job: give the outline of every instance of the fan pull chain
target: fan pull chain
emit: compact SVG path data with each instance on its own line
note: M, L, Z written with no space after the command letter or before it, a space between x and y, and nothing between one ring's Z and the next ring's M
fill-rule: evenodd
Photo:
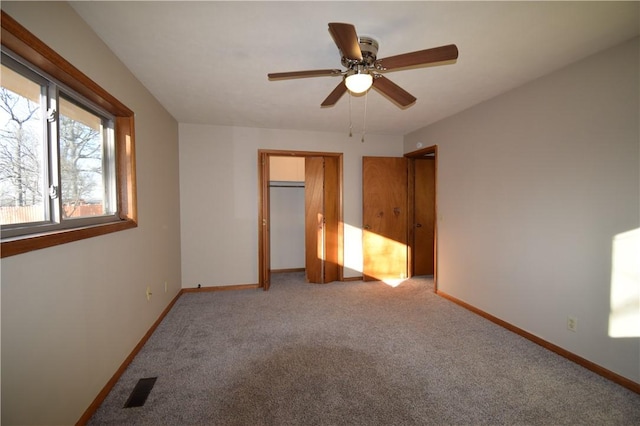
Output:
M351 98L351 94L349 91L349 137L352 137L352 115Z
M361 143L364 143L365 139L366 125L367 102L368 98L368 90L365 94L364 116L363 119L363 127L362 132Z

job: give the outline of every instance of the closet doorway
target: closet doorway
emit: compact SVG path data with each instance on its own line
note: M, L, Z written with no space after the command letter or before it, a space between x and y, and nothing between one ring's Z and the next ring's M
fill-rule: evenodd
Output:
M272 261L281 262L280 253L272 253L274 245L278 251L289 244L304 239L304 269L308 283L327 283L343 279L342 172L342 153L296 151L258 150L259 206L259 272L258 285L265 290L269 290L271 279ZM287 215L298 215L294 212L302 207L297 203L304 198L304 218L290 218L292 228L290 233L283 233L281 228L283 221L287 221ZM296 204L289 207L273 204L283 202ZM287 163L294 165L290 171L283 171ZM297 160L287 162L286 158ZM272 259L272 254L277 258Z

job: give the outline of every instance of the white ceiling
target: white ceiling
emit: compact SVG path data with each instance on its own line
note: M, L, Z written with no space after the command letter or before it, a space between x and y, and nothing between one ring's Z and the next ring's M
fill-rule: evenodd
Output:
M640 34L639 2L359 2L277 2L153 1L110 2L70 2L74 8L136 76L179 122L253 127L348 132L350 110L355 132L362 129L366 101L366 133L402 135L439 120L596 52L627 40ZM359 35L374 36L380 43L378 58L454 43L459 49L459 60L451 64L388 72L386 76L419 99L411 106L403 110L372 89L366 97L344 97L333 107L321 108L320 104L339 82L339 76L269 81L266 73L317 69L342 68L338 51L328 31L328 22L345 22L354 24Z

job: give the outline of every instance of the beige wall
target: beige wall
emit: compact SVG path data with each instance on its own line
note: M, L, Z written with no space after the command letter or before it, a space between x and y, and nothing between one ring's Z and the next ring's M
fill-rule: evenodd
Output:
M66 3L3 2L2 8L51 47L135 112L139 227L129 230L6 258L1 260L2 394L2 424L74 424L92 401L180 289L180 240L178 150L178 127L176 122L117 59ZM151 301L147 301L145 292L150 285L153 293Z
M362 198L362 155L402 156L402 137L395 136L368 135L363 144L358 137L349 138L346 133L339 133L262 129L186 124L180 123L180 179L182 231L182 287L231 285L258 283L258 198L257 153L259 149L293 150L344 153L344 165L345 277L360 276L362 265L361 232Z
M639 85L639 48L638 39L600 53L406 136L404 142L405 152L413 151L418 143L438 146L438 268L440 289L491 314L630 379L640 383L640 337L637 331L630 337L616 337L609 330L610 320L626 309L637 322L640 308L640 282L628 281L626 301L612 300L612 293L620 291L612 277L612 244L616 235L636 229L640 226ZM567 316L578 317L578 332L567 331ZM635 251L632 262L638 277L638 255Z

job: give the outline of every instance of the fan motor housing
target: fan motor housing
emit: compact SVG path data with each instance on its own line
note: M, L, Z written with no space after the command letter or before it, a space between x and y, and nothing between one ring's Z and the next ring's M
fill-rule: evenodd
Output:
M373 66L377 56L379 46L378 41L370 37L365 36L361 36L359 39L359 44L362 54L363 58L361 62L351 61L343 56L341 59L342 65L347 68L352 69L357 68L358 65Z

